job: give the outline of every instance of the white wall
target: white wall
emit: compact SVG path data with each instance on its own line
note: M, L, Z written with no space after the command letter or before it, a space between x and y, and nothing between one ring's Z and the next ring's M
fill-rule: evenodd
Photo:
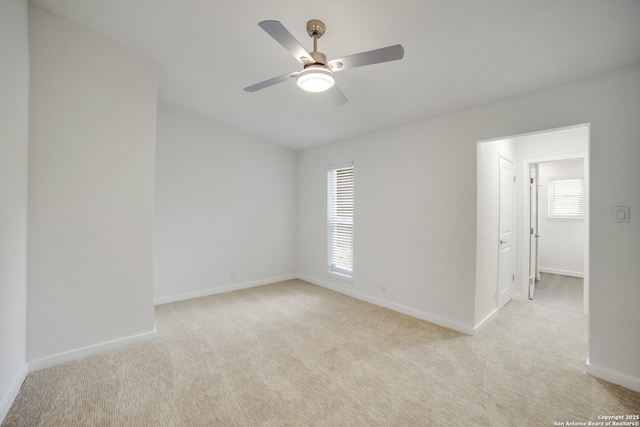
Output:
M156 168L154 296L157 304L295 277L297 216L297 154L293 151L241 135L216 123L160 103L158 114Z
M539 263L540 271L577 277L584 277L584 271L585 221L581 219L576 220L554 219L548 218L548 180L553 179L575 178L584 179L584 170L583 159L577 160L539 163L539 181L541 185L539 195Z
M640 123L636 116L640 108L640 67L636 66L584 81L338 143L301 152L299 158L299 273L317 283L366 299L423 315L464 331L474 331L475 319L483 319L491 313L475 312L476 274L476 142L584 123L591 123L591 258L590 372L640 390L640 336L632 325L640 325L640 312L635 306L640 298L638 253L640 249L640 221L623 224L613 224L611 206L630 205L632 213L640 208L640 174L636 165L640 162ZM352 285L326 276L326 165L350 160L355 161L355 279ZM388 283L388 293L381 293L381 283Z
M365 137L304 151L299 154L299 272L305 279L375 303L469 333L473 333L475 265L475 148L472 156L465 155L468 145L458 143L451 115L428 122L423 122L390 130ZM327 274L326 174L328 165L354 161L354 282L348 284ZM457 190L468 184L474 188L471 197ZM460 259L473 263L473 268L460 268Z
M28 133L29 67L27 1L0 1L0 279L0 423L11 405L26 374L26 289L27 229L27 167Z
M145 58L36 7L29 7L31 78L30 111L28 276L27 312L28 316L27 353L30 369L40 368L152 337L154 333L152 274L154 167L156 104L156 65Z

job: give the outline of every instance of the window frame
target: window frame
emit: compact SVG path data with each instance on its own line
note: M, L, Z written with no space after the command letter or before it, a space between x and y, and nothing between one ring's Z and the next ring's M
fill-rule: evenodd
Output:
M586 211L585 187L585 183L584 179L580 177L571 176L569 177L552 177L547 180L547 219L552 220L584 220ZM578 197L578 201L577 211L572 211L575 213L557 213L557 202L558 198L557 193L557 183L567 181L579 181L580 185L580 192L577 194L566 195L561 197Z
M354 270L353 266L354 238L354 220L355 212L354 208L355 178L354 162L347 162L328 166L327 174L327 273L331 276L347 282L353 282L353 274ZM337 172L351 169L351 188L349 189L351 193L351 215L347 216L334 214L334 205L333 201L338 197L333 195L334 183L334 177ZM347 255L349 259L346 266L342 266L336 265L334 254L335 249L334 240L334 226L341 225L349 225L351 230L350 236L350 254Z

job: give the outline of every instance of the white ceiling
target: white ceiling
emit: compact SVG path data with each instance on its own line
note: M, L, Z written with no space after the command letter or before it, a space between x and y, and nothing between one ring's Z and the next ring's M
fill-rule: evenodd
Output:
M159 99L208 117L255 136L297 150L341 140L579 80L640 63L640 0L271 0L31 0L35 4L155 59L159 65ZM306 21L314 18L323 20L328 28L317 47L331 59L399 43L405 47L405 58L399 61L346 70L336 74L337 83L350 102L341 107L334 107L325 95L302 92L292 80L251 94L241 89L252 84L302 68L300 64L257 25L260 20L279 20L310 51L313 45L305 30Z

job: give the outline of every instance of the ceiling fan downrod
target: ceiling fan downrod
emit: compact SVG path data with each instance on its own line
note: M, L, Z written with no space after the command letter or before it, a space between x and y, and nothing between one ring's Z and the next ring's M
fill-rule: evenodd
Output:
M313 19L308 21L306 26L308 35L313 38L313 51L309 53L314 60L316 64L327 65L327 60L326 56L322 53L317 51L317 40L323 36L326 30L325 24L321 20ZM312 63L307 65L313 65Z

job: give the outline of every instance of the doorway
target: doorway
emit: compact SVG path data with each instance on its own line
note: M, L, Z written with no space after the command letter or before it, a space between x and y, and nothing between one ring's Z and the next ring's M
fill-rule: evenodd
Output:
M532 218L531 203L536 204L531 192L532 165L537 180L542 165L561 161L578 160L582 162L584 193L584 216L581 220L584 231L582 239L582 278L584 285L582 310L588 312L588 275L589 173L588 168L589 124L568 127L485 141L479 141L477 145L477 229L476 252L476 311L475 322L477 331L485 326L497 312L510 298L500 298L503 287L500 283L502 272L499 261L504 257L501 248L500 200L501 159L507 159L513 162L516 179L514 200L515 224L511 245L514 262L513 284L511 298L529 302L530 295L535 302L538 290L538 300L544 296L540 292L544 283L540 281L547 274L561 274L560 268L539 263L549 236L546 230L545 234L539 233L539 224L548 219L542 199L537 198L537 218ZM532 219L539 222L532 232ZM532 277L534 286L529 286Z
M585 222L586 207L585 200L585 173L584 158L551 160L541 162L529 162L525 167L529 172L529 224L528 299L573 309L583 310L584 306Z

